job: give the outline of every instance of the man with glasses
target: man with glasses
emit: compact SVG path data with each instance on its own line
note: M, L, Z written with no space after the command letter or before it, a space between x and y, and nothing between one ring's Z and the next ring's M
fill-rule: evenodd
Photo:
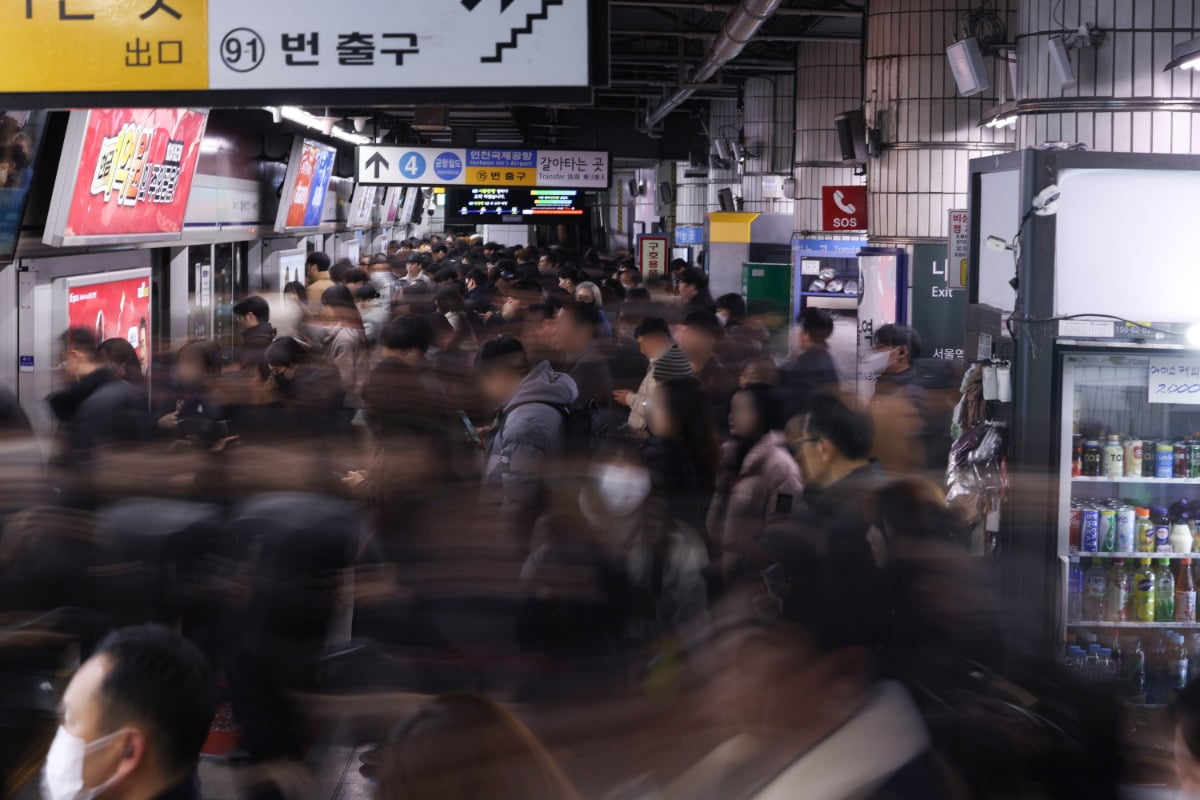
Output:
M793 419L787 426L788 443L800 467L804 479L806 499L811 515L798 541L826 556L841 569L870 571L877 567L883 554L872 551L873 544L868 536L870 527L865 515L868 497L887 480L879 465L870 459L873 437L872 425L868 417L846 405L836 395L820 394L811 399L808 412ZM786 541L767 548L776 552L793 550Z

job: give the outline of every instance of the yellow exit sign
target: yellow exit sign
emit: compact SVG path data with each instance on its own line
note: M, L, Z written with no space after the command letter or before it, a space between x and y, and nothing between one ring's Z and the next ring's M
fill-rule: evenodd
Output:
M7 32L5 66L0 71L0 93L183 90L208 88L208 30L206 0L9 0L0 11L0 27Z

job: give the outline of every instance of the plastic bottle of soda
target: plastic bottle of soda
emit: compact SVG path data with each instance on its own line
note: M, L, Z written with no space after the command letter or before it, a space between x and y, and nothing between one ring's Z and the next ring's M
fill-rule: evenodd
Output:
M1111 622L1126 622L1129 607L1132 578L1125 564L1125 559L1114 559L1108 574L1105 599L1104 620Z
M1077 622L1083 619L1083 615L1085 584L1085 571L1078 556L1071 556L1068 571L1068 605L1067 616L1069 622Z
M1107 587L1107 572L1101 559L1093 559L1090 567L1085 572L1085 592L1083 606L1083 620L1103 620L1105 598Z
M1189 655L1185 645L1184 637L1180 634L1175 634L1168 649L1167 676L1168 699L1174 699L1174 695L1186 687L1189 673Z
M1178 575L1175 584L1176 599L1174 620L1181 622L1196 622L1196 591L1192 567L1192 561L1189 557L1181 560Z
M1148 558L1139 559L1139 567L1135 577L1133 599L1134 619L1139 622L1154 622L1156 607L1156 588L1155 573ZM1089 596L1091 591L1091 578L1089 573L1088 584Z
M1170 559L1161 559L1155 575L1156 590L1155 617L1156 621L1169 621L1175 619L1175 582L1170 567Z

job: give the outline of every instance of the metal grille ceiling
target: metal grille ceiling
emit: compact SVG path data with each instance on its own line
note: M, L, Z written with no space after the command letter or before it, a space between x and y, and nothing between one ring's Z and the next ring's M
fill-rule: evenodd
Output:
M686 81L691 66L701 61L739 0L610 0L610 50L611 66L609 86L596 89L592 115L641 112ZM833 0L791 0L784 2L740 54L715 79L697 90L690 104L697 105L714 98L735 96L742 81L750 75L794 71L796 49L813 40L857 40L862 30L862 3ZM569 129L580 122L570 109L488 107L482 104L478 107L454 107L449 111L447 131L414 130L414 108L409 107L337 109L329 113L372 117L365 132L371 134L380 129L389 133L389 141L418 142L435 145L466 144L557 144L572 137ZM320 115L324 110L310 109Z

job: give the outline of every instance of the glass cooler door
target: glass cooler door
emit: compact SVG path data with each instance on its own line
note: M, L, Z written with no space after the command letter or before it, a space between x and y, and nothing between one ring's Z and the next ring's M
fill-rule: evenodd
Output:
M1164 703L1200 666L1200 638L1195 612L1194 580L1190 559L1198 548L1196 522L1200 515L1200 403L1200 361L1200 356L1146 349L1141 351L1062 352L1062 409L1059 474L1058 549L1062 570L1062 605L1060 609L1067 664L1099 679L1120 679L1139 702Z

